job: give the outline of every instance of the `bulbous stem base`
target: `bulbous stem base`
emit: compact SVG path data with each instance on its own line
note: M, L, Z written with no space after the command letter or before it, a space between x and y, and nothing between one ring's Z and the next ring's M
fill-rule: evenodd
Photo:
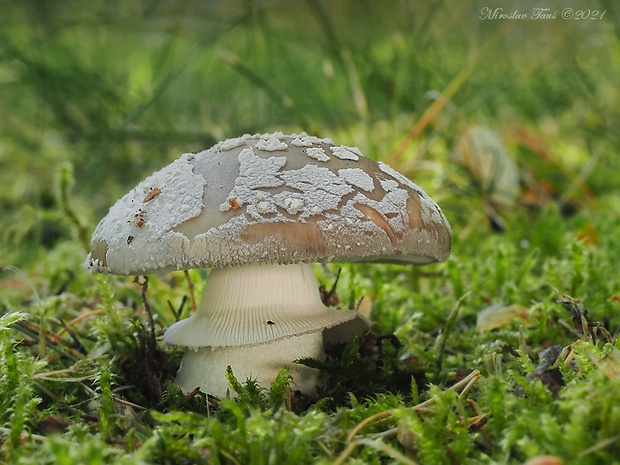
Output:
M313 395L316 391L318 370L292 362L300 358L313 358L322 360L324 356L322 332L314 333L291 337L260 345L213 348L207 347L196 350L185 351L175 382L186 394L197 388L204 392L221 397L225 396L230 387L225 377L226 367L231 366L234 375L241 383L250 378L256 380L261 386L266 387L273 383L280 369L285 366L289 367L293 382L292 389L299 390L304 394Z

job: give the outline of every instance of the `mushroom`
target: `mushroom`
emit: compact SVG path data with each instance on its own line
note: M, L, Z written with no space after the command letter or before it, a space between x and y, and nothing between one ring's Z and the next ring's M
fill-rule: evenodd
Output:
M237 377L254 377L262 386L271 383L282 366L289 365L297 390L313 394L317 380L317 371L292 361L303 357L324 358L324 343L345 341L368 328L368 321L355 311L328 309L321 301L311 262L399 262L419 265L447 259L451 249L451 233L449 224L437 204L414 183L385 164L365 158L356 147L336 146L331 139L295 134L276 133L227 139L200 153L188 153L146 179L116 203L95 229L85 267L91 271L121 274L147 274L194 268L211 268L199 307L194 315L171 326L164 335L164 343L187 348L175 383L186 393L197 388L220 397L228 392L225 371L229 365Z

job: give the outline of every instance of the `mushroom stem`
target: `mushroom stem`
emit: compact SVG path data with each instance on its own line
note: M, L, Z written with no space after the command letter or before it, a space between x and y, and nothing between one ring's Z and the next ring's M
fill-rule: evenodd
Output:
M214 268L208 278L197 312L189 318L176 323L165 332L164 341L168 344L190 348L185 355L176 382L186 393L197 387L212 394L224 395L226 391L225 369L229 364L237 377L243 380L250 377L257 378L260 384L269 384L282 366L289 365L298 389L311 394L316 383L316 371L290 363L301 357L323 358L323 338L335 342L354 335L367 327L367 321L355 311L329 310L321 301L315 276L311 264L278 265L274 264L254 264L241 267Z
M225 377L226 368L230 365L236 378L243 382L247 379L255 379L259 385L268 387L274 381L281 367L288 366L293 380L293 388L310 395L316 392L318 370L291 362L302 357L324 359L323 340L321 332L307 334L286 338L264 344L214 348L207 347L185 351L175 382L186 395L198 387L202 391L222 398L230 388Z

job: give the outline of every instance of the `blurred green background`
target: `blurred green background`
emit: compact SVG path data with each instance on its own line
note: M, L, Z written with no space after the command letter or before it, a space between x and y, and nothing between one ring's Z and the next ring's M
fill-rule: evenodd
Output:
M489 226L502 229L511 221L511 209L501 211L493 198L498 167L490 161L506 156L515 162L500 169L517 172L516 193L508 205L539 209L553 200L563 212L596 205L596 197L619 188L620 108L620 15L613 1L522 2L476 1L195 1L45 1L1 2L0 29L0 254L0 265L30 266L49 259L51 250L63 245L55 257L72 267L80 262L84 249L73 245L80 236L84 241L111 204L140 180L185 152L204 149L219 140L245 133L302 130L361 148L371 158L387 161L419 183L443 206L458 235ZM472 155L470 129L482 126L501 155ZM556 19L534 20L535 9L548 6ZM515 12L528 15L528 19L510 20L497 15ZM562 19L562 10L571 7L573 19Z

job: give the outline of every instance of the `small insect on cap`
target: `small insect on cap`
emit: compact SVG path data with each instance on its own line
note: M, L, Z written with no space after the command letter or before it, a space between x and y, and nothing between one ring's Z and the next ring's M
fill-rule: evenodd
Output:
M355 147L338 146L330 139L322 139L304 134L274 134L248 135L223 141L203 152L186 154L146 179L117 202L96 228L85 265L89 270L119 274L145 274L192 268L237 266L255 262L287 264L300 262L335 261L342 262L363 261L423 264L445 260L451 253L451 229L439 206L418 186L386 164L368 159Z

